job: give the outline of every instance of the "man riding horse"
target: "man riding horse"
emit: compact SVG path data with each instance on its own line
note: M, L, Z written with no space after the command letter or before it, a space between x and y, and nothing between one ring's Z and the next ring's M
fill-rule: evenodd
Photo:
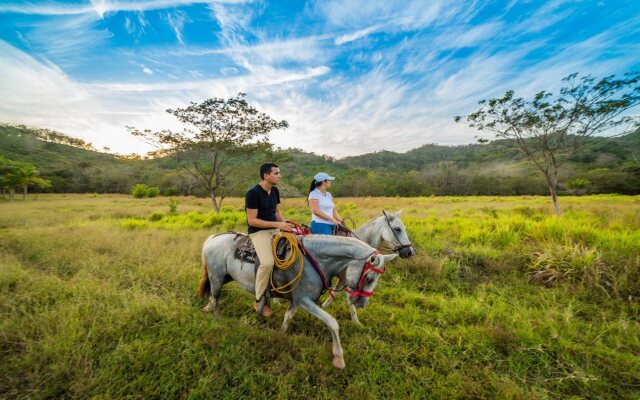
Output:
M274 259L272 251L272 241L273 235L277 230L290 231L292 226L286 222L279 208L280 197L277 185L281 179L279 166L273 163L265 163L260 166L260 182L246 192L245 197L245 207L247 215L248 232L260 262L255 281L255 294L256 302L254 307L257 312L267 317L272 315L272 311L265 295L274 266Z

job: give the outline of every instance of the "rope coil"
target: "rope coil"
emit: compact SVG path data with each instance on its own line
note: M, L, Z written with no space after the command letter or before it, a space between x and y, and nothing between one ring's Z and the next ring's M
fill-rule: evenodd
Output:
M276 286L273 280L273 271L270 277L270 281L273 291L283 294L290 293L297 287L301 278L304 267L304 258L298 244L298 239L293 233L279 232L274 236L272 243L272 250L274 257L275 266L279 269L285 271L291 269L295 264L298 259L301 267L293 279L282 286ZM277 247L280 240L285 240L287 245L290 249L289 253L283 258L279 258L277 254Z

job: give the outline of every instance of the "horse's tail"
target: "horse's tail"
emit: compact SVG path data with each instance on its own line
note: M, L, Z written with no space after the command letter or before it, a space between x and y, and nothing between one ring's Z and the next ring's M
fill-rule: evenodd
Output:
M203 272L198 285L198 293L201 298L205 298L211 291L211 287L208 275L204 249L203 248L202 256L202 260Z

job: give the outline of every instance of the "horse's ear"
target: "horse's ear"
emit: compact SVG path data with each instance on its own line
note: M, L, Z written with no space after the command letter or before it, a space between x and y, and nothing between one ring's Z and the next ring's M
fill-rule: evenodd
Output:
M396 217L394 216L396 215L389 213L383 209L382 208L383 215L388 219L391 221L392 220Z
M394 259L399 255L395 253L394 254L384 255L382 255L382 256L384 260L385 264L390 261Z
M397 212L393 214L395 217L399 217L401 214L403 210L402 209Z

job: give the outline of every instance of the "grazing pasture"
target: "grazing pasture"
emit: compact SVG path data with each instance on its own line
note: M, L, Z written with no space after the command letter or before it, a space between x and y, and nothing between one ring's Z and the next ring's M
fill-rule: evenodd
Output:
M220 318L199 311L204 304L195 291L201 272L200 250L208 235L229 230L245 230L241 199L227 199L220 214L212 214L207 199L181 198L173 213L168 198L135 199L124 195L43 195L25 202L0 203L0 397L13 398L305 398L432 398L436 399L501 398L616 398L638 399L640 393L640 196L605 195L561 198L564 215L556 219L548 197L337 198L338 209L361 224L385 210L404 210L402 216L418 256L391 261L366 309L358 310L362 327L350 322L348 307L342 296L327 310L338 319L343 349L349 361L344 372L332 367L329 332L321 322L302 311L296 315L286 336L279 333L286 304L274 304L275 317L265 320L252 311L253 298L233 283L225 286L220 301ZM286 199L282 205L287 218L308 224L310 216L303 199Z

